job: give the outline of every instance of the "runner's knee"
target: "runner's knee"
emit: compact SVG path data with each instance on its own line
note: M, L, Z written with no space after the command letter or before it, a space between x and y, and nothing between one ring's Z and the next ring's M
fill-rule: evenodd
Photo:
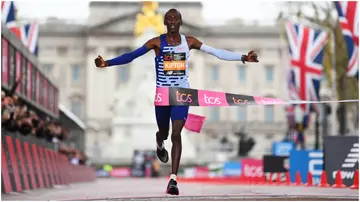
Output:
M184 125L184 121L180 120L175 120L177 121L173 121L172 134L171 138L173 143L179 141L181 141L181 135L182 129Z
M173 131L172 134L171 139L172 143L181 142L181 133L179 132Z
M167 140L169 133L169 129L163 129L159 130L156 134L157 138L159 138L163 140Z

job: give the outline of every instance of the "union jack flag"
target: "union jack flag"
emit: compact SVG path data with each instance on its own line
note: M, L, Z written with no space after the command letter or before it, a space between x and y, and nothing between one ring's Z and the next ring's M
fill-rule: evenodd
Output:
M315 101L319 100L320 81L322 76L324 51L325 45L328 39L328 32L326 31L314 29L306 26L288 21L286 24L286 30L291 60L290 63L290 76L289 80L290 94L290 98L294 99L311 101ZM317 105L301 104L301 108L305 115L312 111L318 111Z
M19 23L16 19L16 9L13 1L3 1L1 2L2 10L2 21L23 43L30 51L32 53L37 56L38 56L38 41L39 25L37 22L27 23L22 23L24 24Z
M349 2L341 1L335 1L336 10L339 16L339 21L342 28L342 31L347 48L349 59L347 70L347 75L352 76L358 79L359 73L358 59L359 33L359 23L357 10L357 1L347 1Z
M38 40L39 26L38 22L32 22L34 23L16 24L7 27L23 42L23 43L26 47L27 46L31 53L32 53L37 56L38 56Z
M1 5L2 21L4 24L13 23L16 21L16 15L15 6L13 1L3 1L2 0Z

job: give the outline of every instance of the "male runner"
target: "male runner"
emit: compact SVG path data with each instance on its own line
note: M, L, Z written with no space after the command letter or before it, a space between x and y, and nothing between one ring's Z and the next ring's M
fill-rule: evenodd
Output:
M105 61L100 55L94 60L97 67L102 68L110 66L127 64L151 50L155 50L156 87L176 87L189 88L188 71L189 53L191 49L196 49L215 56L220 59L229 61L258 62L256 54L251 50L247 55L241 55L224 50L219 50L204 44L194 37L190 36L185 36L179 33L180 26L182 25L182 17L180 12L175 9L170 9L165 15L164 24L167 28L167 33L151 39L142 46L132 52L126 53L118 57ZM168 153L164 146L164 140L167 140L169 133L169 121L172 120L172 132L171 136L172 146L171 154L172 162L172 170L166 192L172 195L178 195L179 191L177 185L176 176L178 171L182 149L181 132L183 128L188 114L189 106L155 106L155 112L159 131L156 133L157 151L158 158L165 164L168 160Z

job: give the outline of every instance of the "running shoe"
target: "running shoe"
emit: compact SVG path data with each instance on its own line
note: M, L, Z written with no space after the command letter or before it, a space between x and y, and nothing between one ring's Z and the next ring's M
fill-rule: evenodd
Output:
M167 150L166 150L164 146L163 146L163 149L159 149L157 146L157 152L156 150L157 156L161 162L166 163L167 163L169 159ZM163 145L164 145L164 143L162 143Z
M170 179L170 180L167 187L166 193L172 195L179 195L179 190L177 186L177 181L176 181L172 179Z

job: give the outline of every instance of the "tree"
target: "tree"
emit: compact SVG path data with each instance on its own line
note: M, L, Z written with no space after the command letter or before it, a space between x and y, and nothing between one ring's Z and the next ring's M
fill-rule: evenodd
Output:
M336 80L335 78L337 95L339 100L350 99L358 99L359 93L358 79L346 76L346 69L349 59L347 54L347 50L341 28L333 2L286 2L281 4L283 10L279 14L278 21L281 21L285 18L290 18L296 16L297 19L321 26L333 31L335 40L335 64ZM354 103L345 104L347 103L339 103L337 111L337 115L340 127L338 132L341 134L346 134L346 107ZM324 64L324 68L327 78L332 78L332 59L331 44L329 43L325 46ZM332 79L328 79L328 85L332 87Z

